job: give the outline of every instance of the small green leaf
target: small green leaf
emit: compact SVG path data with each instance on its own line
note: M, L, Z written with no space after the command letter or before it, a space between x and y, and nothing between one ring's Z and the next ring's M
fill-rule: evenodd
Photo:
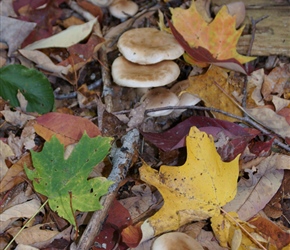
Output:
M33 185L36 191L48 197L50 208L58 213L62 217L68 220L71 224L75 226L74 214L76 210L85 212L98 210L102 208L99 201L100 197L108 192L108 189L112 182L103 177L99 177L87 180L94 166L101 162L108 153L110 148L110 144L111 138L107 137L100 137L90 138L85 132L84 134L73 150L68 159L64 159L64 147L55 136L48 142L45 143L43 150L39 153L31 151L34 170L30 170L25 167L26 173L29 179L33 181Z
M28 102L26 111L31 112L36 112L40 114L46 113L52 110L54 103L54 97L52 88L50 83L44 74L34 69L31 69L21 65L9 65L4 67L0 68L0 96L4 99L10 102L11 106L15 107L19 107L19 102L17 98L18 89L20 91Z

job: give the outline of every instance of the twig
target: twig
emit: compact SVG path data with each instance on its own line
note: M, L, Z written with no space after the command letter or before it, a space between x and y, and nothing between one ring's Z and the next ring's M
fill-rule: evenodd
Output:
M95 237L97 236L106 218L109 208L115 197L117 193L119 186L120 182L124 179L127 174L128 170L133 162L133 157L135 153L135 148L139 141L139 133L137 129L133 129L126 134L123 138L123 142L122 147L117 149L113 157L113 168L111 173L107 179L114 181L114 184L110 187L107 195L102 197L100 201L103 207L103 209L95 212L81 237L81 238L76 249L87 250L93 245Z
M150 109L146 109L145 112L146 114L150 112L160 111L165 110L170 110L187 109L200 110L220 113L233 118L249 124L260 131L265 135L267 135L271 138L275 138L274 140L274 144L284 149L289 152L290 152L290 146L280 141L276 138L275 137L272 132L266 129L261 125L253 120L249 117L242 117L229 113L225 111L210 107L190 106L169 106L167 107L158 108ZM112 113L115 115L121 114L125 114L130 113L130 110L125 110L116 112Z
M105 44L100 48L99 53L100 61L102 74L103 86L103 94L106 109L108 112L112 112L113 108L113 104L112 99L113 93L112 86L110 69L108 64L108 60L106 50L106 44Z
M4 249L4 250L8 250L10 246L15 240L19 235L25 228L35 217L42 209L47 203L48 202L48 198L40 207L33 215L21 228L16 234L13 238L6 246Z
M76 98L77 96L77 91L71 92L72 93L63 94L59 94L60 90L60 88L58 88L54 90L54 95L55 99L59 100L68 99ZM88 90L91 90L96 88L100 86L102 82L102 79L99 79L97 80L93 83L87 86Z
M267 15L255 20L252 17L251 20L252 27L251 34L251 38L250 43L248 49L247 56L250 56L252 51L253 45L255 39L256 29L256 25L261 21L268 17L268 15ZM243 98L242 97L242 102L241 104L244 109L246 108L247 93L248 83L248 77L246 74L244 77L244 83L242 92ZM249 65L247 62L245 65L246 72L249 73ZM247 116L246 112L245 114L244 112L244 116Z
M262 249L265 250L267 250L264 246L249 233L237 220L224 210L221 207L220 209L225 215L226 216L230 218L244 233L258 246Z

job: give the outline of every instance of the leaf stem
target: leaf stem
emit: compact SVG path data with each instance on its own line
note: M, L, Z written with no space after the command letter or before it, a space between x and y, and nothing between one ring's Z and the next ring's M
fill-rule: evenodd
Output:
M25 228L27 224L31 222L34 217L35 219L35 217L47 203L48 202L48 198L40 207L35 213L22 227L16 234L12 239L7 245L4 249L4 250L8 250L8 249L10 246L15 240L18 236Z
M75 235L75 240L77 239L78 235L78 227L76 218L75 213L73 208L72 199L72 193L73 192L69 191L70 201L70 206L71 212L74 218L75 226L75 232L76 230Z

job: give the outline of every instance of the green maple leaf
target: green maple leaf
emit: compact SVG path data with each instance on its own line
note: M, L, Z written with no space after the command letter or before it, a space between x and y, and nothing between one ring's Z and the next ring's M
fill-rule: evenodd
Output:
M100 197L108 192L108 188L113 182L101 177L87 179L94 166L101 162L108 153L110 146L111 138L105 137L100 137L90 138L85 132L84 134L73 150L68 159L64 159L64 145L60 143L56 137L52 137L50 141L45 143L43 150L39 153L31 151L34 170L30 170L25 167L26 173L29 179L33 181L33 185L36 191L48 197L48 201L51 209L55 211L62 217L69 221L72 225L76 226L74 216L76 210L84 212L91 211L95 211L101 209L102 207L99 201Z

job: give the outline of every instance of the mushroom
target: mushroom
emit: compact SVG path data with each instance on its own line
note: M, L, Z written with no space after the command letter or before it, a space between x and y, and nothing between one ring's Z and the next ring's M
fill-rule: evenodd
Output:
M201 244L193 238L184 233L178 232L170 232L172 233L167 233L160 236L153 242L152 246L152 250L174 250L178 249L195 250L203 250L203 248Z
M180 73L180 69L176 63L172 61L162 61L162 62L150 65L139 65L126 60L122 55L114 60L112 67L112 73L113 81L117 84L121 86L139 88L145 88L158 87L166 85L176 80Z
M154 64L160 62L164 60L173 60L178 58L184 53L184 49L181 46L175 39L173 35L153 28L140 28L130 30L124 33L120 38L117 45L119 50L126 59L132 62L140 64Z
M131 16L135 15L138 11L138 6L135 2L128 0L114 0L112 4L109 6L109 10L112 16L113 16L119 19L124 20Z
M183 48L182 48L172 35L154 28L140 28L127 31L120 38L117 45L122 56L116 58L112 65L111 69L113 81L120 86L137 88L142 89L142 93L150 88L168 85L177 79L180 73L179 67L173 60L181 56L184 52ZM171 106L177 105L179 101L178 97L173 93L168 90L163 88L163 94L159 93L160 89L149 91L142 99L147 101L148 105L146 108L151 108ZM148 113L149 116L159 116L166 115L172 112L172 110L153 112ZM174 102L165 100L163 95L170 97ZM152 103L159 103L157 107ZM153 101L149 101L154 97Z
M141 102L145 102L146 104L146 109L150 109L174 106L178 105L179 101L179 99L174 93L169 90L165 88L152 88L154 89L150 89L141 99ZM174 110L161 110L159 111L149 112L148 115L153 117L164 116L169 114Z
M185 81L181 81L173 85L170 90L178 96L180 101L178 106L193 106L200 102L201 100L199 97L190 93L186 92L186 88L187 89L189 85L189 81L187 80L183 80ZM186 110L184 109L175 109L173 115L176 117L180 115L182 115L180 114Z
M113 1L114 0L88 0L88 1L97 6L102 7L106 7L110 5Z

